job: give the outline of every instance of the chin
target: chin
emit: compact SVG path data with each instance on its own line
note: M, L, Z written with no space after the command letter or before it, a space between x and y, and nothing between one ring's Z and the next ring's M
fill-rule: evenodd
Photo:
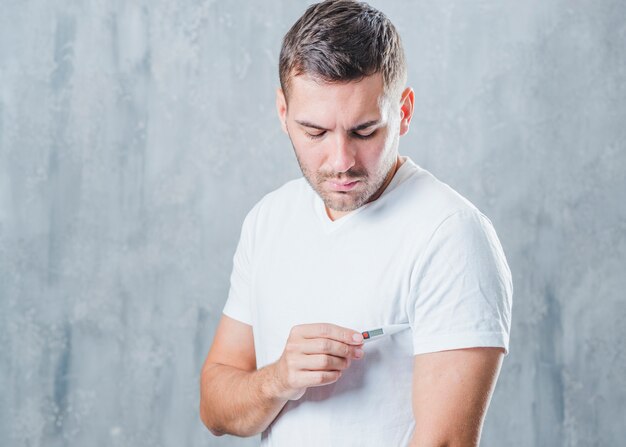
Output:
M327 193L321 195L326 206L328 208L338 212L350 212L355 210L367 203L367 198L363 198L359 196L353 197L349 197L346 195L344 200L339 200L333 197L332 198L333 193Z
M353 211L357 209L363 205L356 206L353 204L341 206L337 206L337 204L330 203L326 202L326 207L333 210L333 211L346 213L349 212Z

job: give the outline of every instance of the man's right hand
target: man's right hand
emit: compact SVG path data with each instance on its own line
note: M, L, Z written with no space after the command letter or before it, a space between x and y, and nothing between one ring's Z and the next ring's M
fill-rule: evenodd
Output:
M290 332L285 348L279 360L273 364L276 397L291 400L297 400L306 392L307 387L325 385L336 382L341 376L343 371L349 367L352 359L359 359L363 357L363 337L359 332L343 327L327 323L297 325L293 327Z

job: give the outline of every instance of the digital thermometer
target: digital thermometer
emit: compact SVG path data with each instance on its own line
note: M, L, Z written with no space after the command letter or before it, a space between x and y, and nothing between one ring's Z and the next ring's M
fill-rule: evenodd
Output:
M410 328L410 324L406 323L401 324L387 325L371 330L365 331L361 333L364 339L364 342L368 342L382 337L384 336L391 335L404 330Z

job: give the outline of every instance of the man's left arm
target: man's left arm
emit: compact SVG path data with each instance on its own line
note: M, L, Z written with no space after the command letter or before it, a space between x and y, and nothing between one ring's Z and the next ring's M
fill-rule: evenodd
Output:
M412 403L415 420L415 429L411 442L411 447L478 447L483 423L500 370L505 349L497 347L478 347L441 351L415 355L414 360Z

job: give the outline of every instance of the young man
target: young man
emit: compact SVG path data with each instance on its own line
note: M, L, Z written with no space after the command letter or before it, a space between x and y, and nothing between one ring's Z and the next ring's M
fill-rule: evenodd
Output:
M277 92L277 108L282 128L290 139L304 177L291 181L263 197L246 216L236 252L229 295L210 351L202 369L200 414L204 424L216 435L250 436L261 433L263 446L478 446L484 419L504 356L508 351L512 296L511 273L491 222L474 205L408 158L398 154L399 137L407 133L413 112L414 92L406 87L406 68L400 39L394 27L383 14L364 3L349 1L325 1L311 6L285 36L280 57L280 88ZM364 342L362 331L405 323L409 329Z

